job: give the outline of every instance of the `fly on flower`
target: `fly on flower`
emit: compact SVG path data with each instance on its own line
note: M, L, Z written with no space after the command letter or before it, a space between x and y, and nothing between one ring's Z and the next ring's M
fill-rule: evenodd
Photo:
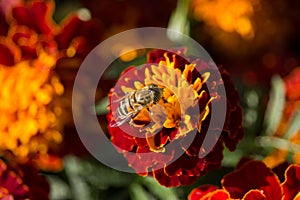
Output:
M115 101L116 102L120 102L116 112L115 113L114 119L116 119L116 121L112 121L110 125L113 127L120 126L130 118L131 118L130 123L131 125L133 120L145 107L150 113L149 107L150 107L158 102L162 97L163 92L163 88L162 88L155 84L149 84L149 85L135 91L127 93L126 95Z
M243 136L243 132L241 124L242 116L241 109L238 105L237 93L230 81L229 75L220 69L216 69L214 64L205 60L187 56L184 49L169 51L157 49L147 53L147 62L139 67L132 66L125 69L121 74L114 88L110 90L109 97L110 103L107 118L109 123L108 128L110 140L119 152L123 154L130 166L140 175L153 177L162 185L169 187L192 184L201 176L207 172L220 166L223 157L222 152L225 144L230 150L234 150L237 143ZM215 107L223 109L224 103L227 108L224 113L226 120L224 124L209 126L214 116L213 111ZM157 102L151 94L151 87L157 88ZM150 101L136 101L134 97L145 97L146 93ZM212 149L204 144L208 136L213 147ZM220 139L215 139L219 130L223 130ZM222 91L226 85L226 91L233 91L225 95ZM207 156L202 156L203 152L207 152ZM132 126L125 121L133 122ZM219 71L222 77L218 76ZM137 103L135 108L133 103ZM139 105L141 109L137 109Z

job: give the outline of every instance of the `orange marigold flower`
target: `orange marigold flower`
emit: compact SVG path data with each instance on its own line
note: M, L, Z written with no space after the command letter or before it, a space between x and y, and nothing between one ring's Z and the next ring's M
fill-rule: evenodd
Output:
M212 185L208 185L202 186L193 190L189 195L188 200L198 200L215 199L222 200L235 199L250 200L254 199L269 200L281 200L283 193L287 195L292 195L287 198L282 199L292 199L296 196L295 193L299 185L299 180L300 180L298 176L291 180L293 176L291 171L292 165L287 169L286 174L286 180L282 188L278 178L274 172L266 166L263 162L250 160L251 161L244 162L239 163L236 169L232 172L226 175L221 181L222 185L222 189ZM291 182L295 183L295 187L288 188L286 182L288 181L290 185ZM299 170L299 166L297 170L297 174Z
M10 200L19 199L30 199L34 200L43 199L49 199L48 195L49 193L49 185L47 181L43 176L39 175L37 170L29 164L15 167L9 166L0 159L0 199L12 199Z
M66 110L71 107L70 97L64 94L66 82L63 78L69 77L70 73L66 74L66 70L62 70L63 76L58 76L59 72L57 68L63 68L61 61L65 59L73 59L77 62L68 62L68 69L78 69L80 65L80 61L100 40L100 32L101 23L82 17L80 13L76 13L69 16L63 23L59 25L51 18L54 10L54 1L21 1L11 4L8 0L0 3L0 9L6 12L0 12L0 25L5 24L8 30L1 32L0 41L0 82L1 86L0 97L1 102L0 109L1 114L0 119L0 151L7 159L16 157L20 161L26 161L29 159L34 159L34 163L42 169L59 171L62 167L62 162L56 154L58 152L63 139L62 132L65 124L71 120L71 116L66 116Z
M221 72L223 80L214 80L215 67L199 59L188 58L191 60L184 59L185 49L179 49L176 53L163 50L154 50L148 54L148 63L139 68L131 67L125 70L110 93L110 112L107 117L110 123L108 127L112 141L124 155L130 164L139 174L152 176L161 184L168 187L191 184L206 172L221 165L223 144L231 150L235 149L237 143L243 136L243 130L241 126L242 118L241 109L238 105L238 95L229 78L228 74ZM156 104L149 107L145 106L129 123L125 123L120 113L126 114L130 108L121 108L118 112L118 107L123 105L122 98L131 92L140 90L152 84L159 86L162 94L157 98ZM218 103L227 102L227 112L224 127L216 127L212 130L208 129L211 116L210 106L212 101ZM198 155L209 151L202 144L207 134L213 135L219 130L223 130L220 139L216 143L212 151L202 158ZM227 92L227 101L218 91L220 85L224 85ZM136 106L131 97L132 104ZM133 98L139 98L137 94ZM168 148L169 144L173 148Z
M1 114L0 119L0 149L3 151L8 151L21 158L25 158L33 153L46 153L48 149L48 145L52 143L59 143L63 140L60 132L62 128L62 124L59 119L62 113L62 110L59 103L55 102L55 98L62 94L64 89L59 81L58 77L51 75L55 62L55 58L45 53L40 53L38 60L20 62L12 67L0 65L0 78L1 86L0 97L1 101L0 110Z
M203 21L209 25L213 27L217 27L224 31L231 33L235 32L245 38L253 38L255 31L253 27L253 23L251 20L254 11L254 7L259 1L237 0L230 1L226 0L216 0L212 1L204 0L193 0L191 4L192 12L195 19ZM211 11L214 10L214 12Z

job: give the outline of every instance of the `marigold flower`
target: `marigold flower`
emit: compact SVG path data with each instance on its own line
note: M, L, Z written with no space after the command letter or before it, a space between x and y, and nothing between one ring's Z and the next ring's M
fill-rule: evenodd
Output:
M61 142L62 137L59 131L63 128L59 118L63 112L58 102L52 100L63 93L63 87L56 76L49 76L55 64L55 57L43 53L39 55L38 59L30 62L26 61L20 62L13 67L0 66L0 75L1 85L0 100L1 98L0 112L2 113L0 123L0 147L2 151L7 150L19 157L24 158L33 153L46 153L48 148L48 144Z
M295 199L299 198L300 167L296 165L290 165L285 172L285 180L281 185L278 178L274 172L266 166L263 162L259 161L254 161L252 160L247 162L238 164L237 168L232 172L226 175L221 181L222 185L222 189L212 185L205 185L195 189L190 193L188 199L191 200L197 200L216 199L220 200L237 199L249 200L253 199L278 200L282 199L285 200L291 199Z
M24 162L30 159L34 159L34 163L41 168L45 170L52 170L56 171L62 169L62 161L56 155L63 140L62 132L65 124L72 119L64 113L71 107L71 98L64 93L66 90L62 82L67 83L58 73L57 68L64 68L62 60L67 59L80 60L76 62L69 62L67 67L72 69L79 68L81 59L99 42L100 38L99 30L101 26L89 19L81 19L79 14L70 15L62 24L58 25L52 18L54 7L54 1L21 1L11 6L8 2L2 2L1 6L9 6L4 15L0 24L7 24L7 29L0 38L0 81L1 85L0 98L1 102L0 109L1 114L0 119L0 152L8 159L12 158ZM65 74L65 70L63 70L64 77L70 77L69 74Z
M245 38L254 38L254 33L253 23L251 19L254 9L254 5L257 4L257 1L240 0L229 1L219 0L212 1L202 0L194 0L191 4L193 16L198 20L202 20L211 26L220 28L222 30L230 33L235 32ZM214 10L214 12L211 11Z
M0 161L0 198L3 199L12 199L16 198L17 199L25 199L29 197L29 189L22 181L20 177L16 175L13 171L7 169L7 167L5 163L1 160Z
M38 199L48 199L49 189L49 185L45 178L38 174L36 169L29 165L19 166L15 167L9 166L0 159L0 198L3 199L33 199L31 200Z
M188 60L183 58L185 52L184 49L178 49L177 53L160 50L154 50L148 54L148 63L140 68L131 67L125 70L119 79L116 85L110 92L110 112L107 117L110 123L108 127L112 142L116 145L120 152L123 152L129 163L140 175L147 175L152 176L161 184L168 187L191 184L206 172L221 165L222 157L223 143L231 150L234 150L238 141L243 137L243 130L241 126L241 108L237 105L238 101L237 93L230 81L228 74L222 72L223 81L219 80L212 81L215 69L208 63L195 59ZM113 126L118 120L117 110L120 103L116 103L129 92L140 90L150 84L155 84L163 88L162 96L156 104L149 108L150 112L145 108L135 117L131 123L124 123L118 126ZM210 115L211 117L210 106L212 101L219 102L226 100L218 92L218 86L224 84L227 91L227 114L224 127L215 127L215 130L208 130ZM207 151L201 147L203 141L208 131L212 134L219 129L223 129L220 140L216 144L211 152L203 158L198 157L199 153ZM187 145L191 137L195 137L190 146ZM209 93L208 87L214 92ZM173 145L171 149L166 146ZM181 156L176 158L179 152Z

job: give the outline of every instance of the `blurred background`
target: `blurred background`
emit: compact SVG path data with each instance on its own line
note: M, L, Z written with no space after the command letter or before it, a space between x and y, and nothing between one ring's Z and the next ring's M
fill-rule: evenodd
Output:
M219 185L223 176L233 170L238 161L244 156L262 160L269 166L273 167L283 162L298 163L300 147L299 135L300 75L298 67L300 60L300 32L299 1L269 0L152 0L64 0L46 1L47 7L35 8L27 6L28 10L43 9L47 10L46 14L37 15L37 26L30 24L30 20L26 22L26 9L12 12L12 7L32 1L8 1L2 0L0 4L1 10L1 24L0 57L1 65L13 66L31 59L39 59L42 53L35 55L30 53L32 49L18 41L23 57L18 50L14 50L14 45L7 45L7 38L25 37L43 43L42 47L46 52L54 49L59 53L48 61L54 58L55 68L44 79L51 79L45 90L51 86L53 92L45 93L51 100L36 105L45 105L45 129L52 129L48 132L44 130L43 140L39 140L43 128L39 127L39 132L34 138L35 143L43 141L46 146L34 148L33 143L22 149L7 145L8 141L6 136L1 136L1 157L8 162L25 163L28 157L47 179L50 188L49 197L54 200L77 199L186 199L190 191L199 185L208 183ZM223 167L202 177L193 185L174 188L164 188L152 179L116 171L105 166L92 158L82 144L76 132L71 115L71 98L73 82L81 63L90 50L110 36L136 27L157 27L172 28L190 36L201 44L213 59L215 63L228 71L239 93L244 116L243 123L246 134L235 152L224 151ZM101 79L106 85L100 85L96 98L96 108L101 126L106 130L107 96L110 88L114 86L120 73L127 67L133 65L138 66L146 61L146 51L141 50L124 54L110 66ZM0 107L1 114L12 113L9 118L0 117L3 124L0 129L4 133L16 124L9 124L18 111L13 105ZM4 73L0 78L0 86L3 93L0 97L1 102L10 102L14 97L5 97L4 92L8 84L1 77L9 77ZM17 73L8 68L12 77L25 75L26 70ZM21 117L20 130L30 129L30 125L24 125L25 120ZM29 33L25 26L32 26L37 33ZM22 86L20 96L24 98L27 88ZM44 45L45 41L52 40L55 47L50 44ZM126 51L126 47L119 47L118 52ZM43 154L41 148L47 148L47 153ZM24 78L23 86L29 80ZM59 92L59 87L63 87L63 92ZM28 136L30 142L34 137Z

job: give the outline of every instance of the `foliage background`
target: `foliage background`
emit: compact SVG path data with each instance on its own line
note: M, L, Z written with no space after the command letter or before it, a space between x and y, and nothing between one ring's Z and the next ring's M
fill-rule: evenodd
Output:
M155 1L103 0L55 0L54 20L59 23L67 16L81 8L88 8L92 18L99 20L103 28L102 33L104 39L119 32L136 27L150 26L171 27L188 34L199 42L209 53L217 65L221 65L231 73L233 81L239 92L244 116L245 137L239 144L235 152L224 151L223 168L213 171L202 177L194 185L175 188L164 188L151 178L144 178L134 174L129 174L110 169L91 157L82 145L76 133L67 128L65 134L74 150L64 156L64 169L57 173L43 172L50 184L50 198L55 200L72 199L78 200L87 199L131 199L135 200L150 199L186 199L191 190L202 184L209 184L219 185L224 175L232 171L240 159L245 156L261 160L274 151L274 146L262 139L271 134L268 130L276 130L279 122L275 119L278 107L284 104L279 97L285 94L281 89L282 80L278 77L284 77L299 65L300 60L300 19L297 14L300 7L299 1L270 0L262 1L235 0L228 4L224 1L216 1L215 7L201 8L202 18L197 17L195 7L210 3L208 1L186 0L173 1L169 0L163 1ZM96 107L101 125L104 129L107 123L105 118L107 102L107 93L114 84L122 70L131 65L139 65L145 61L147 52L139 52L134 59L120 59L115 61L100 80L106 83L105 86L99 84L99 90ZM241 18L249 20L254 33L252 37L244 35L237 31L224 28L230 27L230 23L224 26L216 20L218 15L222 16L228 8L237 2L243 2L232 15L234 23ZM252 6L250 10L243 14L244 4ZM205 16L206 12L214 13L214 16ZM289 156L286 161L293 162L293 157ZM277 76L278 79L271 78Z

